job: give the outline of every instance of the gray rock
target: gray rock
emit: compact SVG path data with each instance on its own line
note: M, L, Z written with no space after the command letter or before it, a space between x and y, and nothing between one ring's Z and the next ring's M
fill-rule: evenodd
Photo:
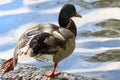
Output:
M14 71L12 71L8 72L3 75L2 74L3 71L0 69L0 80L98 80L98 79L87 77L79 75L68 73L66 73L62 72L61 75L57 76L53 78L47 77L44 75L48 70L44 69L46 68L34 66L33 65L23 64L18 64ZM5 60L0 59L0 67L1 65Z

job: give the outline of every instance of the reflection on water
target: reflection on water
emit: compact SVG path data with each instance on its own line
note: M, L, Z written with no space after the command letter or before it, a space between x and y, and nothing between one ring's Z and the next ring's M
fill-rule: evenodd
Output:
M102 37L100 36L105 37L114 37L119 36L119 33L115 31L111 30L100 30L102 31L98 31L93 33L90 31L86 31L81 33L80 35L83 36L89 36Z
M120 49L115 49L111 50L108 50L104 52L98 53L91 57L87 59L87 61L94 62L101 62L114 61L120 61Z
M74 4L78 5L83 8L86 9L100 8L113 7L120 7L120 0L68 0L68 2L72 3L76 3Z
M120 37L120 26L119 22L120 24L120 20L116 19L107 19L109 20L105 20L101 22L95 23L94 26L96 26L96 28L99 27L102 29L100 30L95 32L89 31L88 30L83 32L79 33L79 35L84 36L89 36L102 37ZM92 27L94 25L89 25Z
M97 0L97 1L89 3L90 6L91 4L92 8L96 8L109 7L113 7L120 6L119 2L120 2L119 0L113 1L115 0Z
M116 19L107 19L109 20L105 20L101 22L96 24L96 26L98 26L106 29L113 30L120 33L120 20Z
M88 36L101 37L106 37L113 38L120 37L120 20L118 19L106 19L108 20L104 20L100 22L94 23L94 26L96 26L96 28L100 27L101 29L97 31L93 32L89 30L90 31L86 30L88 31L83 31L79 33L79 36L90 37ZM90 57L84 57L85 59L87 58L87 61L94 62L100 62L115 61L120 61L120 49L111 49L113 50L108 50L100 53L96 53L96 54ZM110 41L98 42L100 41L95 41L93 43L93 41L80 44L84 46L79 46L77 47L86 48L93 49L103 47L120 47L120 40L110 40L112 41L108 40ZM88 25L92 27L93 25Z

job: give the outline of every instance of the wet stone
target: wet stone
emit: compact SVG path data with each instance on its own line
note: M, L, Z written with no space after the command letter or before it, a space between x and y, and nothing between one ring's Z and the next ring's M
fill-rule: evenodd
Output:
M63 72L65 73L62 72L61 75L57 76L53 77L55 78L46 77L44 74L48 71L43 67L39 67L27 64L18 64L16 69L13 71L8 72L3 75L2 76L2 71L0 68L0 80L99 80L91 77L88 77L80 75L79 75L68 73ZM0 67L1 65L1 64L5 61L0 59Z

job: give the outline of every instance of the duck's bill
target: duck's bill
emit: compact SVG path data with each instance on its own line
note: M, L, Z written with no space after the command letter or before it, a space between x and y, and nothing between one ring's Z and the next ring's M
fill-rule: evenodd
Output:
M77 13L76 12L75 17L80 17L81 18L83 17L79 14Z

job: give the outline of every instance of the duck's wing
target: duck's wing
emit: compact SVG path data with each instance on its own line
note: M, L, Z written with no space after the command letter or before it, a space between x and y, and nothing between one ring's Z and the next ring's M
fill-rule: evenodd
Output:
M27 29L27 31L23 33L21 37L20 37L18 41L15 49L14 54L22 55L23 54L27 54L28 50L29 52L30 50L29 51L30 47L29 45L32 39L38 34L39 34L41 33L37 30L30 30L28 31ZM31 51L32 51L32 50L31 49Z
M63 44L65 44L65 40L62 35L58 32L59 27L55 25L51 24L37 24L39 25L34 25L36 26L31 27L26 31L25 31L21 37L19 39L17 43L16 49L15 50L15 54L21 55L22 54L28 54L32 56L32 55L40 53L49 53L47 52L51 53L57 51L53 49L55 48L54 47L58 46L59 44L62 48ZM31 54L32 53L34 54Z

